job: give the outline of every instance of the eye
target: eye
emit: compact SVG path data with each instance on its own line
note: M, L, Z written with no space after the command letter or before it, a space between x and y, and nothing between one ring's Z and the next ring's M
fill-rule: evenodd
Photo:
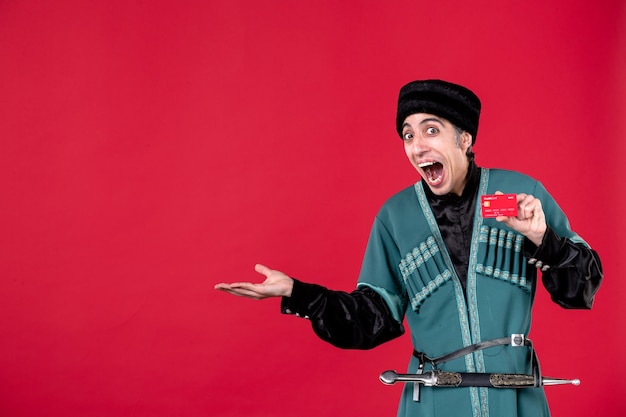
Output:
M409 141L414 137L413 133L409 132L405 132L403 135L403 140L405 141Z
M439 133L439 129L435 127L428 127L426 130L426 134L431 136L436 134Z

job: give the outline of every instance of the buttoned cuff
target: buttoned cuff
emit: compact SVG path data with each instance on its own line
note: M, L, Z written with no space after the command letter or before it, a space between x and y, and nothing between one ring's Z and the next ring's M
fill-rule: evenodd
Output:
M312 312L316 310L316 306L323 301L325 295L328 290L320 285L307 283L292 278L293 280L293 285L291 297L282 297L281 304L281 313L309 319Z
M544 272L554 266L559 264L562 260L563 250L565 240L560 237L548 226L544 235L540 246L538 247L527 238L524 241L524 255L528 260L528 264L532 265Z

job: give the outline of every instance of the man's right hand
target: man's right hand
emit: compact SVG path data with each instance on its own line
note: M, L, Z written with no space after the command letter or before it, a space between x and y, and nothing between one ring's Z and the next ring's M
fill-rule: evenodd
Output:
M290 297L293 289L293 279L282 272L277 270L273 270L261 264L256 264L255 271L267 277L263 283L257 284L248 282L220 283L215 285L215 289L235 295L258 300L270 297Z

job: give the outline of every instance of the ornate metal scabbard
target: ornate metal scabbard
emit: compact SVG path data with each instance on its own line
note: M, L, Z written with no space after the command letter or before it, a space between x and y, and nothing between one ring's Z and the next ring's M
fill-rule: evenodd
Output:
M434 387L480 387L503 388L530 388L539 386L562 385L566 384L579 385L581 380L575 379L570 380L546 377L541 377L538 384L533 375L519 374L477 373L463 373L439 371L425 372L422 374L399 374L392 370L383 372L380 376L380 380L385 384L391 385L397 382L411 382Z

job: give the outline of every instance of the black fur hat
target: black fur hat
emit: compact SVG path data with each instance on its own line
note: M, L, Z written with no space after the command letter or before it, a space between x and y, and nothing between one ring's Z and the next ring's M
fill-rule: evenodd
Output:
M462 86L441 80L417 80L409 83L402 87L399 94L396 123L398 135L402 136L402 127L407 116L416 113L426 113L435 115L446 119L456 126L466 131L472 135L472 144L475 143L478 128L481 105L479 98L470 90Z

